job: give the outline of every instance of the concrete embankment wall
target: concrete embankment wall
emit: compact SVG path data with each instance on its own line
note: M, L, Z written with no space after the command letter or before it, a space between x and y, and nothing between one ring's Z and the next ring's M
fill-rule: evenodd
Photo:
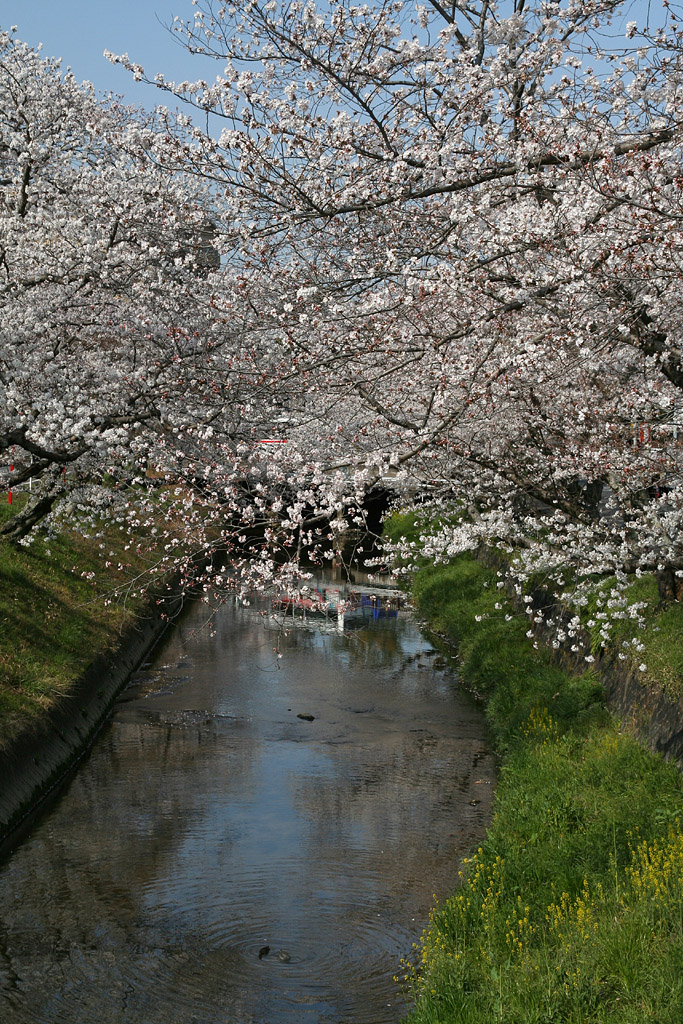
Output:
M161 608L151 604L148 612L131 623L123 632L116 648L105 654L96 654L93 661L68 694L30 730L21 734L7 750L0 752L0 844L20 823L59 782L88 749L94 737L105 721L116 698L131 675L167 629L168 619L162 617Z

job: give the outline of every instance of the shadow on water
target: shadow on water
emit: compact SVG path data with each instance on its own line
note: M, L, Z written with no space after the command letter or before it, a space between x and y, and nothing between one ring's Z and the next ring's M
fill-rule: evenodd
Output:
M190 1024L323 1024L379 1024L398 1021L407 1008L392 978L424 927L434 892L442 897L453 888L459 860L480 841L490 814L494 762L487 746L483 717L449 673L435 668L433 654L408 613L358 624L345 634L314 622L277 621L267 604L247 608L226 603L214 617L215 636L199 631L207 610L199 605L178 625L147 669L137 674L87 760L31 834L0 869L0 1019L6 1024Z

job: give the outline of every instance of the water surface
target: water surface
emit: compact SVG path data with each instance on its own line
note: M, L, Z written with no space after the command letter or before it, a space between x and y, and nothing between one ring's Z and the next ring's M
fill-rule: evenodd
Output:
M0 1020L5 1024L380 1024L399 1021L406 1008L393 977L423 929L434 894L445 896L454 886L459 862L481 839L490 811L493 769L482 716L448 671L435 666L435 654L406 612L393 619L350 623L347 634L311 623L290 623L284 634L267 607L226 605L216 613L213 636L204 628L207 609L198 604L171 633L152 663L136 675L91 753L29 837L0 869Z

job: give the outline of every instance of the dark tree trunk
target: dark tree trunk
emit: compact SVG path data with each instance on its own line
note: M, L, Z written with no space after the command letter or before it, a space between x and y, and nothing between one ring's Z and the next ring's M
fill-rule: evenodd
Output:
M674 568L669 567L658 572L656 575L658 585L660 604L669 604L673 602L679 602L683 597L683 578L677 576Z
M34 526L42 520L52 509L57 500L64 494L64 488L61 469L42 481L36 494L30 498L25 507L0 528L0 537L16 543L28 534Z

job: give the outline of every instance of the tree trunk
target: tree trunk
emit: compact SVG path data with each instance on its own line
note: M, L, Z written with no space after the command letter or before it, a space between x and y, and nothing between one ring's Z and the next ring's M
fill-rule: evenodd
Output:
M681 601L683 598L683 578L677 576L674 568L668 567L656 573L660 602L663 605Z
M48 478L43 480L36 494L30 498L25 507L0 528L0 537L7 539L14 543L18 542L30 532L32 528L44 518L52 509L54 505L64 492L64 488L61 470L51 472Z

